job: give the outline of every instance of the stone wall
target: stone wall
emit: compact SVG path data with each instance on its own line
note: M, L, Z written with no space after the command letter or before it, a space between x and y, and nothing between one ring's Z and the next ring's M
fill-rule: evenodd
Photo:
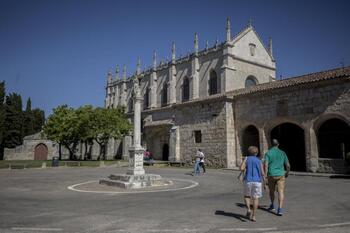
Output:
M317 131L320 125L327 120L333 118L340 119L350 125L350 83L345 80L341 81L337 80L331 80L292 87L275 89L268 91L235 97L234 104L237 134L237 158L241 157L242 136L245 128L250 125L254 126L259 130L260 150L264 154L267 150L271 131L274 127L283 123L292 123L303 129L305 138L306 165L308 171L326 171L326 162L319 166L317 136Z

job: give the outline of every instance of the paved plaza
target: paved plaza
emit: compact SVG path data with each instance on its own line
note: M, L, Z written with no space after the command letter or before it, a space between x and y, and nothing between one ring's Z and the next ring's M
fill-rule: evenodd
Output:
M94 182L115 173L125 173L126 168L61 168L10 170L0 170L0 233L15 232L154 232L304 232L335 232L343 233L350 231L350 179L333 179L325 177L297 176L293 175L287 178L285 216L281 217L275 215L265 210L269 202L266 195L261 201L261 207L257 214L257 222L253 223L244 218L245 210L243 206L242 189L241 185L237 179L238 171L208 169L207 174L199 177L191 176L191 168L168 168L146 167L146 173L159 174L165 178L175 180L174 187L153 192L138 192L118 193L108 188L100 188ZM92 189L100 190L100 192L88 192Z

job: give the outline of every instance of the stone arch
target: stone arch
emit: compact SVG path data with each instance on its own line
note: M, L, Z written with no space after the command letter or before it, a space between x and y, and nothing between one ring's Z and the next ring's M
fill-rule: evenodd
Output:
M182 102L188 101L190 96L190 82L188 77L186 75L183 80L182 87Z
M291 166L291 170L296 171L306 171L306 163L305 136L305 132L304 128L296 124L288 122L277 124L277 125L271 129L270 134L270 141L273 139L277 139L280 144L279 148L284 151L285 151L288 157Z
M218 89L219 79L218 81L218 76L215 70L211 70L209 74L208 87L208 93L209 95L213 95L219 93Z
M45 144L41 143L40 143L36 145L34 151L34 160L47 160L48 154L48 148Z
M350 152L350 126L348 122L343 118L333 114L331 115L325 116L316 123L316 130L318 149L320 158L324 158L341 159L345 158L345 155Z
M259 148L259 131L257 127L251 124L250 124L243 129L242 134L242 144L241 149L242 155L247 155L247 151L249 146L255 146Z
M250 75L246 78L245 82L245 86L246 88L252 86L254 86L258 84L258 81L256 77L252 75Z

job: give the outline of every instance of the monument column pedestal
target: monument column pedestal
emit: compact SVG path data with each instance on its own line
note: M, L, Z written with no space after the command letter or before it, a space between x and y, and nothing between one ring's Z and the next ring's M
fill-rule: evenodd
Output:
M143 158L144 148L140 147L142 146L138 146L136 147L131 147L129 150L129 157L130 155L129 162L129 167L126 173L128 175L144 175L145 173L145 171L143 167Z
M139 84L137 76L134 80L134 123L133 146L129 150L129 167L126 174L113 174L108 177L110 179L102 179L98 182L101 184L106 184L106 185L119 187L127 189L134 189L147 187L168 185L173 183L170 181L163 181L160 175L150 174L145 174L145 171L143 167L143 159L144 149L141 145L141 106L142 98L140 93Z

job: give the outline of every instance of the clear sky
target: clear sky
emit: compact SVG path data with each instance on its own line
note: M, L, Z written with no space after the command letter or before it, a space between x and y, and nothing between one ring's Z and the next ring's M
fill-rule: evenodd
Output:
M157 50L158 58L163 59L170 58L172 40L176 43L177 55L186 54L192 50L194 33L198 32L200 49L204 48L207 39L212 46L216 39L223 41L225 37L225 26L226 16L231 18L231 29L234 35L247 25L249 18L253 20L253 25L263 41L267 44L269 36L273 39L274 56L277 62L277 77L290 77L337 67L350 65L350 1L331 0L327 1L274 1L270 0L230 1L219 0L205 1L195 0L151 1L65 0L0 0L0 81L5 79L7 92L15 92L21 94L24 103L29 96L32 100L32 106L44 109L47 115L51 113L53 108L61 104L67 104L72 107L78 107L85 104L91 104L95 106L103 106L105 94L106 74L109 69L115 70L116 65L127 64L128 74L135 73L137 59L140 55L143 69L151 65L153 50Z

